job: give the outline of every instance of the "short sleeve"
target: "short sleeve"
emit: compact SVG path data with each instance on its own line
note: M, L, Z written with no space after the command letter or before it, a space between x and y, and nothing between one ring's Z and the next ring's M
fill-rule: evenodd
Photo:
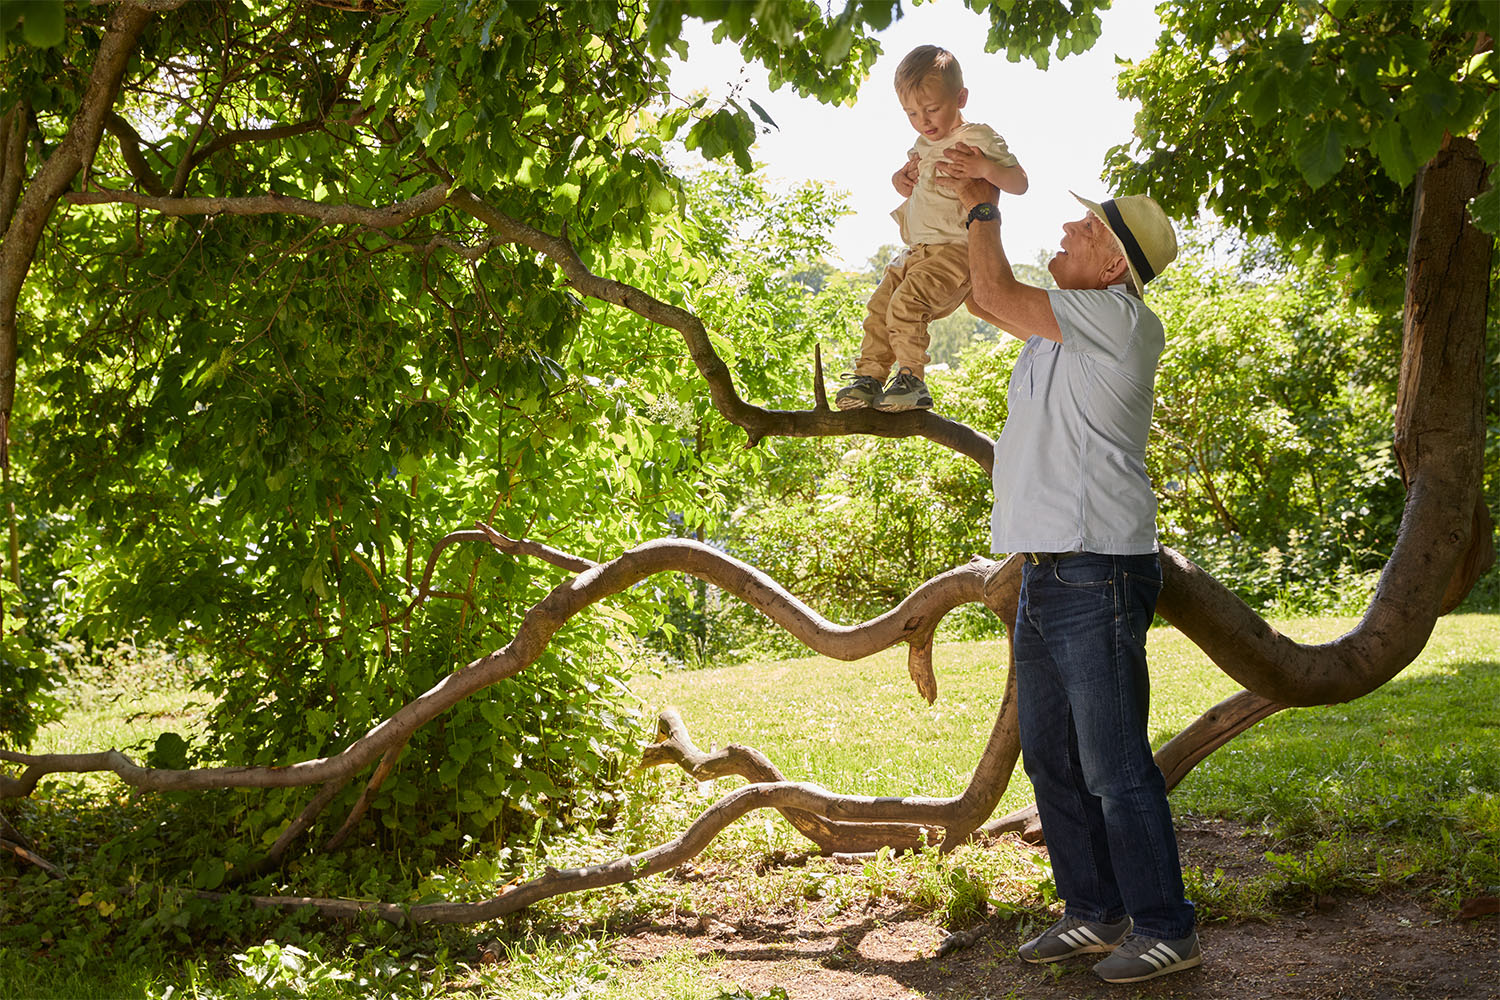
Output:
M1162 346L1163 338L1160 322L1142 303L1119 291L1096 289L1050 290L1048 294L1062 337L1063 349L1088 356L1123 370L1133 366L1130 359L1148 357L1153 369ZM1125 371L1128 375L1139 376L1145 373Z

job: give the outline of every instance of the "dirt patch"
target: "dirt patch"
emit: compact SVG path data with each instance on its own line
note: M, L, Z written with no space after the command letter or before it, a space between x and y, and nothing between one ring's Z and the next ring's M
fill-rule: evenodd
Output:
M1461 921L1425 909L1414 896L1347 892L1321 897L1266 921L1207 923L1199 931L1205 959L1202 967L1134 986L1111 986L1094 977L1087 959L1047 966L1028 965L1016 956L1020 922L991 920L985 933L971 946L940 959L934 957L945 932L930 917L886 901L854 913L830 915L815 906L799 914L749 914L729 922L709 914L678 915L639 928L616 945L617 958L643 962L680 948L721 956L718 975L756 995L781 985L792 1000L905 1000L909 998L1043 998L1047 1000L1150 997L1225 1000L1389 1000L1406 996L1450 1000L1500 1000L1500 916ZM1183 824L1179 834L1185 862L1206 870L1223 869L1227 876L1250 876L1266 869L1267 842L1230 824L1198 821Z

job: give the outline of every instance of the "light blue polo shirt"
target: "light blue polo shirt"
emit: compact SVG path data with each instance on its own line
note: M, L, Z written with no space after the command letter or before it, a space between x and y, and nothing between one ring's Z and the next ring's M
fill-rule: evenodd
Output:
M1061 344L1036 335L1027 340L1015 364L1008 391L1009 416L996 443L993 473L992 552L1084 552L1127 555L1156 552L1156 500L1144 459L1153 406L1155 373L1164 342L1163 326L1155 315L1120 283L1105 290L1053 290L1048 293L1062 336Z

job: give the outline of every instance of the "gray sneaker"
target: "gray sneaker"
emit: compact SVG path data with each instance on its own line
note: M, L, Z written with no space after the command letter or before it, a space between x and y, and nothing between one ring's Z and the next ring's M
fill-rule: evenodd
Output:
M873 404L877 410L892 412L906 411L914 409L932 409L933 400L924 381L916 376L911 369L902 367Z
M871 407L882 392L882 381L872 376L849 373L842 376L844 380L849 380L851 384L840 389L835 395L835 405L842 410L846 410Z
M1051 963L1082 954L1111 952L1124 941L1132 928L1133 922L1129 916L1116 923L1093 922L1074 917L1066 916L1036 938L1021 945L1017 951L1023 960L1033 963Z
M1093 971L1103 980L1113 983L1131 983L1143 981L1201 965L1202 958L1197 936L1194 932L1183 939L1167 940L1132 934L1108 957L1094 966Z

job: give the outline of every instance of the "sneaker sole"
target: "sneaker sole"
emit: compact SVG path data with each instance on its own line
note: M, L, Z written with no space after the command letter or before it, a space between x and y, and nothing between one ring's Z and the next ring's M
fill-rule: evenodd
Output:
M1107 982L1115 984L1126 984L1146 981L1162 976L1196 967L1202 965L1202 958L1200 954L1141 976L1113 978L1102 975L1098 977Z
M932 410L932 402L924 404L920 403L912 404L887 404L877 405L875 408L883 412L906 412L914 410Z
M1034 957L1020 956L1024 961L1033 964L1049 964L1084 955L1106 953L1113 952L1119 945L1088 945L1072 951L1054 956L1045 957L1041 956Z
M835 403L840 410L849 410L866 408L870 408L870 404L864 401L848 397L840 399L836 398Z

